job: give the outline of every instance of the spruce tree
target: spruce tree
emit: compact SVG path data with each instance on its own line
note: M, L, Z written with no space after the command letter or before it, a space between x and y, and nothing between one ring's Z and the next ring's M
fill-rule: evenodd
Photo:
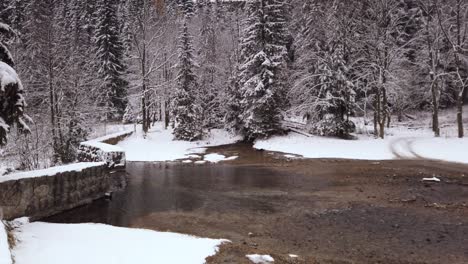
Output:
M197 98L202 110L201 117L203 121L203 127L208 129L220 126L223 115L221 108L221 99L220 101L222 82L224 79L224 72L220 69L219 64L220 59L218 46L220 46L219 39L219 21L217 21L215 10L217 4L207 0L198 1L199 9L199 17L201 21L199 39L198 58L200 62L199 73L199 89L197 94Z
M288 41L287 26L285 11L286 1L282 0L259 0L248 4L248 15L241 45L241 58L243 63L240 67L240 85L242 101L241 106L242 110L241 117L243 121L243 128L246 140L254 140L257 138L265 138L281 131L281 109L283 101L285 81L285 71L288 51L286 46Z
M118 6L115 1L100 0L98 7L98 19L96 31L96 55L98 71L101 77L103 94L103 102L108 108L107 117L113 117L115 112L118 118L122 117L125 111L127 103L127 89L128 83L124 78L125 66L123 59L125 50L121 39L119 20L117 16Z
M189 32L188 23L188 15L185 15L180 31L178 52L179 53L178 57L179 61L177 66L178 70L177 81L177 87L173 104L173 113L175 117L175 127L173 133L176 140L181 140L192 141L200 139L202 136L202 132L199 106L195 105L195 94L197 87L197 77L194 71L195 69L194 54L191 37Z
M177 0L177 4L182 16L184 16L184 18L189 19L194 15L195 9L195 4L193 0Z

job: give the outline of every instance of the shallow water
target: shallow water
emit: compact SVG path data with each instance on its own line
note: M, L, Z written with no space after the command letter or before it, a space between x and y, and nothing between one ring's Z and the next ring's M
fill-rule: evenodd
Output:
M233 210L237 207L248 208L252 210L267 213L275 210L266 204L259 204L246 198L242 200L242 193L247 190L268 190L280 188L287 188L293 182L292 178L262 166L248 166L237 164L213 164L197 165L177 163L152 163L136 162L127 164L128 186L123 190L113 193L112 199L104 199L98 200L91 204L81 207L44 219L43 221L65 223L77 223L90 222L110 224L120 226L131 226L131 223L140 218L153 213L187 211L206 209L211 211L228 210ZM227 195L218 196L221 192ZM231 193L236 193L236 195L228 195Z

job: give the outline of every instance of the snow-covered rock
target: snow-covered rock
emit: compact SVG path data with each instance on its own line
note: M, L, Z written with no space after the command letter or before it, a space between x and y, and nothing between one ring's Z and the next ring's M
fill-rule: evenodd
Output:
M246 256L252 263L259 264L269 264L274 262L274 259L270 256L268 255L264 255L252 254L250 255L246 255Z

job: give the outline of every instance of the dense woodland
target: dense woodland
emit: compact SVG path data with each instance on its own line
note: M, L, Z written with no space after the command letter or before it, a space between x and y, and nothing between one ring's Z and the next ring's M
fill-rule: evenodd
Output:
M300 116L306 119L309 132L317 135L345 137L354 132L355 126L350 117L363 117L374 124L374 136L383 138L389 123L404 120L413 111L429 111L433 113L432 128L436 137L440 135L438 111L444 108L457 107L456 123L459 137L464 137L462 109L468 92L468 2L464 0L261 0L254 1L160 0L0 0L0 78L2 82L0 93L0 142L8 153L20 157L22 170L42 167L46 159L49 164L66 163L75 160L78 143L86 140L96 124L118 122L142 124L143 132L148 132L156 121L162 121L166 127L172 127L175 140L200 140L210 129L225 128L241 134L249 141L283 133L282 120ZM15 69L21 81L5 82Z

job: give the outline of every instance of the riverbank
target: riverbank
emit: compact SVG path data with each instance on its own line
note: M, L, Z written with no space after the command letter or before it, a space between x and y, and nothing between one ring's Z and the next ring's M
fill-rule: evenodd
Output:
M159 232L149 230L122 228L97 224L78 224L70 225L43 223L39 222L29 223L23 219L16 220L14 234L19 242L12 252L16 264L74 264L133 263L143 264L168 263L201 264L207 257L215 254L224 240L207 239L173 233Z
M179 163L129 163L128 168L130 182L125 190L115 193L111 201L102 201L45 220L52 222L100 222L114 225L189 234L204 237L230 239L232 243L223 245L219 253L209 258L207 263L240 263L251 264L246 255L269 255L278 263L467 263L466 250L468 227L468 182L466 165L429 161L394 160L386 161L369 161L330 159L311 160L286 158L284 154L265 151L257 151L243 144L208 148L207 153L218 153L226 156L239 155L238 159L219 164L198 165ZM441 182L422 180L436 176Z

